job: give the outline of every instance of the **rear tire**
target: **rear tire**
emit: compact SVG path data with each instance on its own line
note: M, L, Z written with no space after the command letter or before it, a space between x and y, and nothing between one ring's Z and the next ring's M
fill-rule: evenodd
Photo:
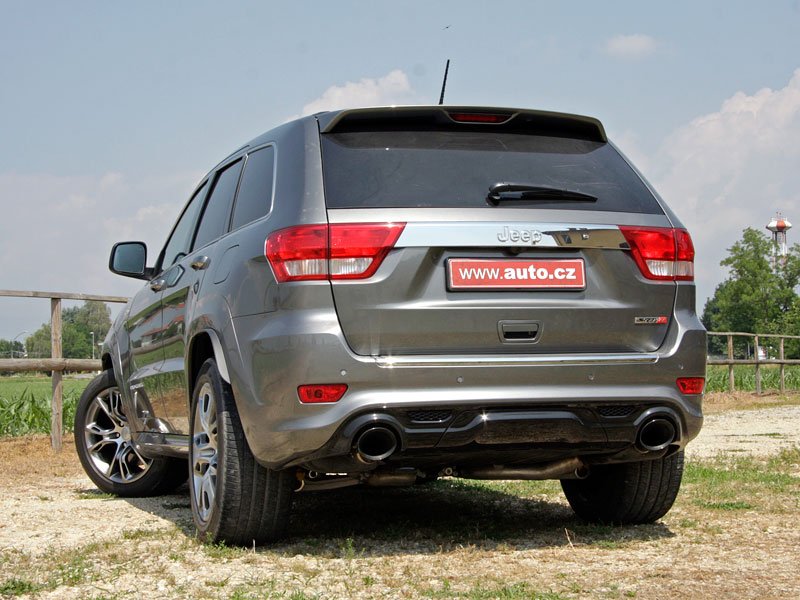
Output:
M122 397L117 386L113 371L107 370L102 373L87 386L77 404L74 427L74 439L78 456L85 471L94 484L102 491L125 497L139 497L163 494L172 491L187 479L186 461L169 457L149 458L140 454L133 440L129 421Z
M199 540L211 543L221 542L240 546L265 543L280 538L286 530L292 498L292 476L290 472L267 469L257 463L246 441L230 385L221 378L213 358L203 364L194 386L191 417L190 472L190 488L192 512Z
M684 463L684 455L682 451L660 459L629 463L594 466L586 480L561 480L562 488L570 505L578 516L586 521L610 524L637 524L652 523L665 515L673 505L680 487Z

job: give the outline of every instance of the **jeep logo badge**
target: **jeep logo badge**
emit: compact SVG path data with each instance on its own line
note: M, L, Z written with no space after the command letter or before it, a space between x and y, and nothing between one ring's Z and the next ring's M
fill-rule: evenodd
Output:
M497 234L498 241L505 243L509 242L516 243L520 243L532 245L538 244L542 239L542 233L537 230L518 230L504 225L503 231Z

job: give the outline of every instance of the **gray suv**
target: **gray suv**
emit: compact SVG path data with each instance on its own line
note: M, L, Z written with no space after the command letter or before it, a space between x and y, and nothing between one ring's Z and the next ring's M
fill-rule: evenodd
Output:
M447 476L480 479L559 479L572 509L583 519L609 523L650 523L669 511L681 483L684 447L701 429L706 335L696 314L692 240L676 216L608 139L599 120L582 116L507 108L424 106L356 109L322 113L288 122L251 141L223 160L198 185L151 268L143 242L122 242L111 251L110 270L147 281L118 317L102 348L103 373L89 385L76 410L75 441L84 469L101 490L125 496L163 493L189 479L192 511L200 539L247 545L277 539L286 529L293 493L357 486L405 486Z

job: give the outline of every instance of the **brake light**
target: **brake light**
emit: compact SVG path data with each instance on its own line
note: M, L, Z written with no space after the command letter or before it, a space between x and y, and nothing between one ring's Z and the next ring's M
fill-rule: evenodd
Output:
M676 383L681 393L689 395L692 394L699 394L703 393L705 379L702 377L683 377L677 379Z
M642 274L648 279L673 281L678 280L694 281L694 249L690 235L686 230L669 228L620 226L620 229L629 245L632 255Z
M345 384L318 384L314 385L302 385L297 387L298 397L302 403L329 403L336 402L341 399L349 387Z
M265 253L279 282L318 280L365 279L374 274L403 231L406 223L359 223L355 224L305 225L292 227L274 232L266 239Z
M448 113L450 117L453 121L465 123L493 123L491 124L503 123L507 121L512 117L508 114L467 113Z

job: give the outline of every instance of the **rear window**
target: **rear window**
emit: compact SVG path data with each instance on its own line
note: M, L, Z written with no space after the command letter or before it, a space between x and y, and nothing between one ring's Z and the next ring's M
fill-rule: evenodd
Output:
M571 202L567 200L519 200L502 202L504 207L527 207L663 214L661 207L637 175L610 144L587 140L492 132L416 131L372 131L321 134L326 203L329 208L399 208L422 207L457 208L490 207L485 200L490 187L498 183L516 183L578 192L597 197L597 202Z

